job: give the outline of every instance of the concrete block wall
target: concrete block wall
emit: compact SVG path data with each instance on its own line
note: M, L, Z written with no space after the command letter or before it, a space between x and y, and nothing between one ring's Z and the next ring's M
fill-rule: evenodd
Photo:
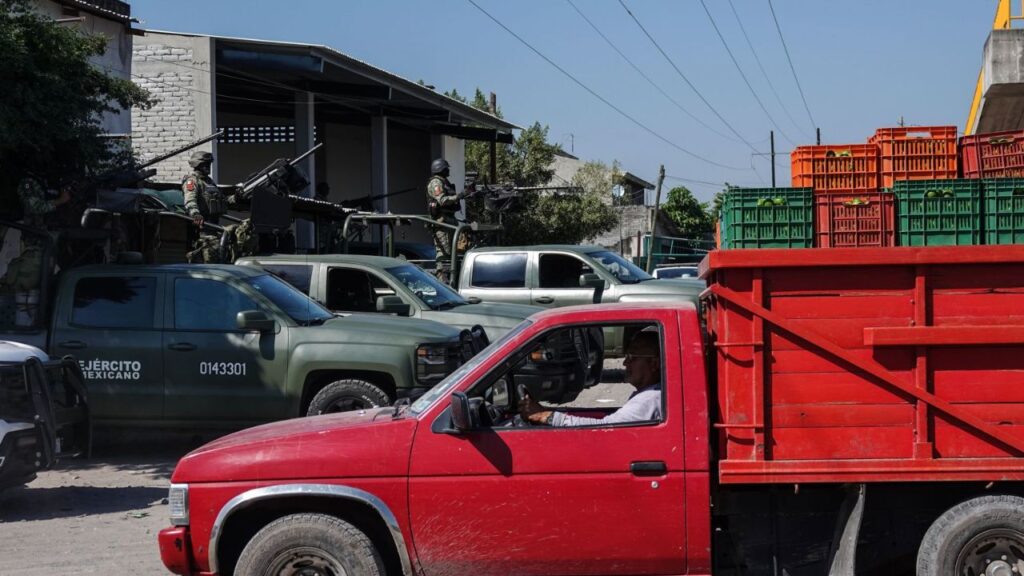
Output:
M132 110L132 139L137 157L143 161L183 146L214 131L213 86L211 51L211 40L207 38L147 32L134 41L132 62L135 82L150 92L157 103L148 110L136 109ZM178 181L190 170L187 161L191 152L186 152L154 165L158 172L156 179L166 181ZM208 143L196 149L215 153L215 143ZM218 167L215 162L214 173L216 177Z

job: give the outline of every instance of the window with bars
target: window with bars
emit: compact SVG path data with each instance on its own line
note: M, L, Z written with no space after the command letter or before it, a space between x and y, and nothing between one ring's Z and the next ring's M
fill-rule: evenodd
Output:
M222 127L224 134L218 141L222 144L265 143L290 143L295 142L295 127L291 125L283 126L234 126ZM314 126L314 141L317 131Z

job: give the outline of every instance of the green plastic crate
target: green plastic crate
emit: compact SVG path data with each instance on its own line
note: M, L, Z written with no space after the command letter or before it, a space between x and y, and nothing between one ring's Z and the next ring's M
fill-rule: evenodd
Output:
M721 229L722 249L755 248L809 248L813 246L814 236L813 218L814 214L813 188L732 188L727 192L722 206Z
M982 228L981 209L982 187L981 181L976 179L897 181L892 189L897 201L898 240L900 246L978 245L982 243Z
M986 244L1024 244L1024 179L1018 178L1006 178L1004 179L987 179L983 181L984 201L984 227Z

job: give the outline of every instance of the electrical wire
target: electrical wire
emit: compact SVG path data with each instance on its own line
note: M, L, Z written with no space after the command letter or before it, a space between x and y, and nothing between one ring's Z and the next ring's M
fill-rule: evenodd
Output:
M734 142L740 142L740 141L714 128L689 111L657 84L646 74L613 43L581 10L572 0L566 0L568 3L607 44L641 76L654 88L673 104L681 111L702 126L719 136L727 140Z
M758 151L754 146L737 131L732 126L703 95L679 68L642 24L638 19L622 0L618 0L620 4L623 8L676 72L699 98L730 131L753 151Z
M806 137L810 138L810 135L805 132L795 120L784 103L764 67L743 24L739 14L734 5L733 0L728 0L728 3L749 48L761 72L780 107L793 126Z
M488 12L473 0L466 1L474 7L546 62L593 96L631 122L658 139L685 154L708 164L731 170L746 171L747 169L727 165L708 159L685 148L668 139L639 121L583 83L570 73L546 56Z
M803 91L793 64L782 32L775 13L771 0L768 0L768 5L770 9L775 26L786 55L787 60L795 81L805 109L811 122L812 128L818 127L809 108Z
M778 130L784 139L794 146L795 144L781 128L769 112L743 71L735 57L726 40L717 25L704 0L699 0L702 6L723 46L747 87L757 103L776 130Z

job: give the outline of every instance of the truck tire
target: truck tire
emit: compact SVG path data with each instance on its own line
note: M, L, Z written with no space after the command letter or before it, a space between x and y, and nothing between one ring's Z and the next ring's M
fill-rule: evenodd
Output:
M383 561L369 538L362 532L344 520L329 515L312 513L303 513L282 517L264 527L248 542L242 552L234 572L235 576L282 576L296 574L336 574L380 576L385 573Z
M1024 498L1006 495L995 495L976 498L961 503L942 514L929 528L920 545L917 558L917 576L1007 576L1019 574L1024 570Z
M363 380L353 379L346 379L333 382L324 387L314 396L307 410L307 416L371 408L391 405L391 400L387 394L377 386Z

